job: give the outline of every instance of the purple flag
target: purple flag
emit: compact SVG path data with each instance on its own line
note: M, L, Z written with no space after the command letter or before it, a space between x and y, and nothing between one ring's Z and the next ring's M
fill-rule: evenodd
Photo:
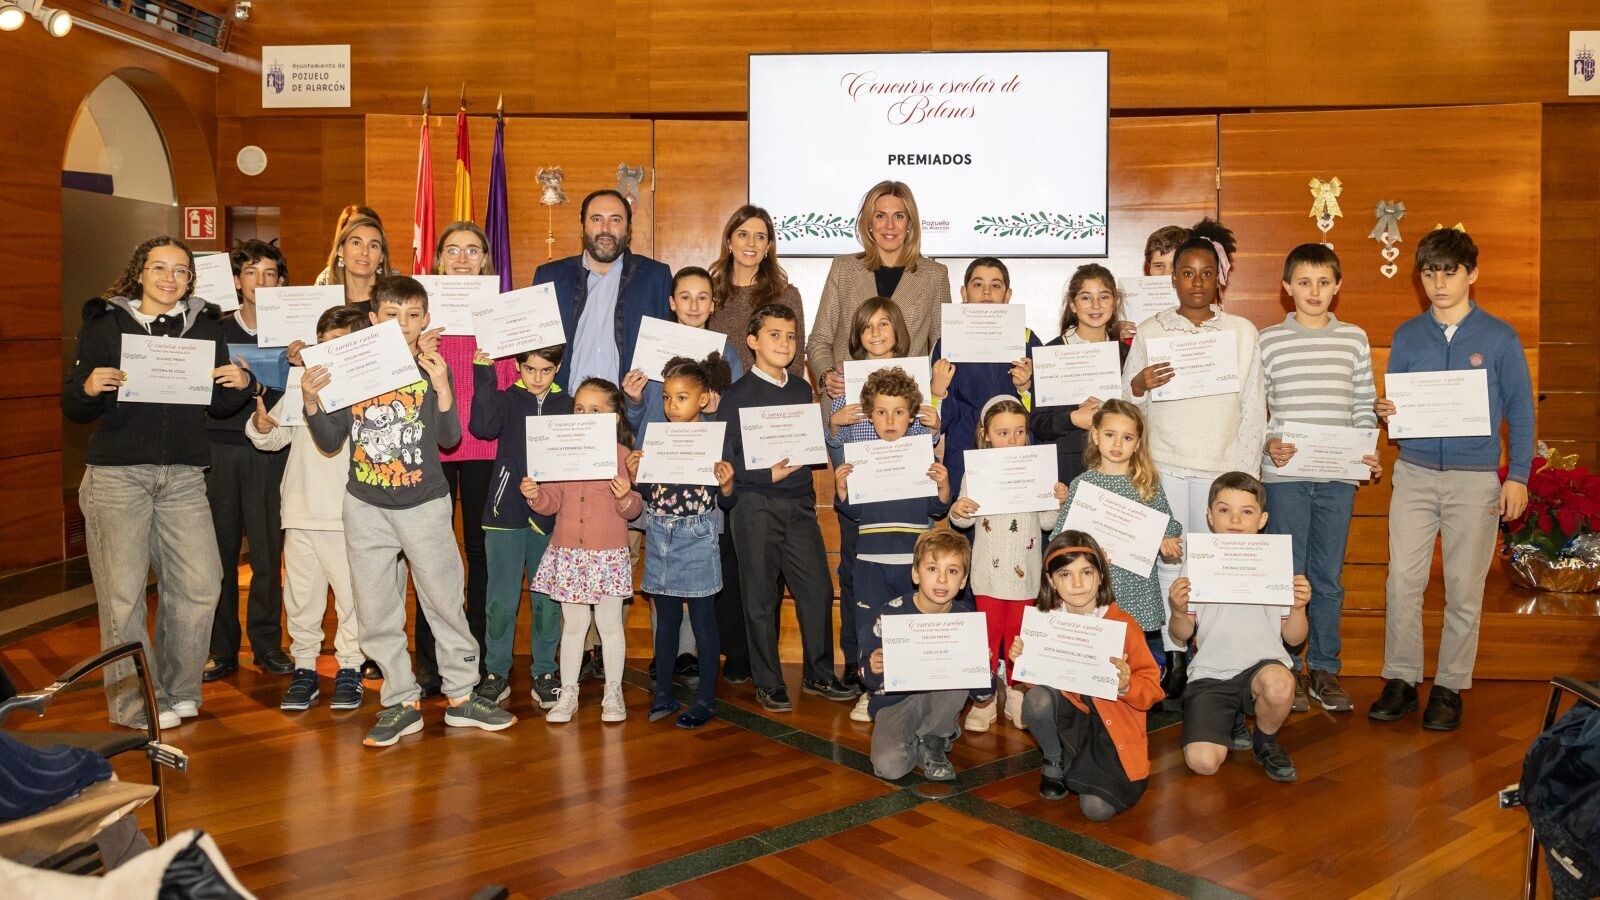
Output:
M513 290L512 264L508 212L508 198L504 151L504 120L498 116L492 156L485 228L489 243L489 251L499 274L501 293Z

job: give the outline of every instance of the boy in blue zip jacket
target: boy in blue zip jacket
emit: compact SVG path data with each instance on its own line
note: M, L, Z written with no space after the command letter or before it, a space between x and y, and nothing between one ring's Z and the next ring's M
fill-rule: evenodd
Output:
M871 759L876 776L895 781L918 767L929 781L950 781L957 775L947 755L961 731L956 718L969 698L986 703L993 695L992 686L976 690L945 690L887 693L884 689L884 668L881 617L893 615L934 615L976 611L971 595L964 592L971 561L971 544L948 529L924 532L914 546L911 578L916 591L884 602L874 612L858 616L860 676L870 702L873 725Z
M1414 259L1431 308L1400 326L1393 337L1387 373L1484 370L1487 374L1490 433L1486 436L1397 439L1401 452L1393 477L1389 525L1390 564L1386 587L1385 688L1369 710L1370 719L1394 722L1417 708L1423 661L1422 597L1429 579L1434 539L1442 532L1446 606L1436 674L1422 722L1424 729L1448 731L1459 727L1462 711L1461 691L1471 687L1486 575L1494 552L1499 521L1520 518L1528 500L1527 486L1534 452L1534 404L1527 361L1515 330L1471 301L1470 287L1478 278L1477 247L1466 231L1439 227L1420 241ZM1501 456L1500 435L1502 422L1509 426L1509 465L1503 485L1497 476ZM1375 402L1376 413L1386 422L1400 410L1386 397Z
M563 358L564 344L515 354L518 380L503 390L497 390L494 362L482 349L474 355L474 392L468 428L476 438L497 441L497 451L482 517L488 572L486 596L485 674L475 691L495 704L508 698L515 628L525 576L531 580L546 550L554 524L553 517L531 513L518 488L526 473L526 417L573 414L573 402L554 380ZM544 710L554 707L560 682L556 656L562 628L560 608L547 594L530 589L533 700Z

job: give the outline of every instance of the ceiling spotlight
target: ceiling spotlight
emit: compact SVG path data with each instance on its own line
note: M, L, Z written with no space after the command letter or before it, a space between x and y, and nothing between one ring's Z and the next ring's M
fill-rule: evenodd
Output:
M71 29L73 24L71 16L68 12L51 8L40 4L34 9L34 17L42 23L48 32L54 37L64 37Z
M12 3L0 3L0 31L14 31L21 27L27 17L23 9Z
M252 0L237 0L234 6L233 13L236 20L241 21L247 21L251 18L252 4Z

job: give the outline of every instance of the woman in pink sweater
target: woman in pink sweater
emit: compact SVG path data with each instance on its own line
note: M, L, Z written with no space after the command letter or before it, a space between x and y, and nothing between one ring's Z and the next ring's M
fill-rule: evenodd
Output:
M635 438L623 414L623 396L617 385L600 378L585 379L573 396L574 414L617 414L616 476L609 481L575 481L540 484L529 478L522 479L521 492L534 512L554 516L555 524L549 545L530 586L562 604L563 626L559 652L561 684L555 706L545 715L548 723L570 722L578 707L578 681L584 642L592 622L601 638L605 677L601 720L618 723L627 717L620 681L625 663L624 604L633 592L632 569L628 551L627 522L639 516L643 509L642 497L633 489L626 465Z

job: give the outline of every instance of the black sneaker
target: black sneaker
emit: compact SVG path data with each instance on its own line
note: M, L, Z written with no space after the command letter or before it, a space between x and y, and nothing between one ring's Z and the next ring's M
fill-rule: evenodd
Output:
M351 710L360 708L364 700L364 688L359 670L350 668L336 670L334 681L334 688L330 702L330 708L334 710Z
M365 659L359 669L360 679L367 680L382 680L383 674L381 669L376 662L370 659Z
M293 661L281 650L275 649L266 653L254 656L253 662L269 674L278 675L289 675L296 671Z
M280 703L280 709L287 711L303 711L308 709L320 695L316 671L309 669L293 669L291 682Z
M858 666L851 664L847 664L844 668L840 682L847 687L853 688L859 690L863 687L860 680Z
M757 699L761 706L769 711L782 712L792 711L792 703L785 687L781 685L770 690L757 688L756 693Z
M686 687L693 689L699 687L700 671L697 655L688 653L682 653L677 657L674 668L677 679L682 681Z
M1068 787L1063 777L1049 775L1041 772L1039 791L1042 798L1049 800L1060 800L1068 794Z
M1401 679L1392 678L1387 680L1380 695L1369 708L1369 718L1380 721L1396 721L1418 708L1418 696L1416 686L1408 683Z
M580 666L579 679L580 683L585 677L591 677L597 681L604 681L604 667L602 655L591 649L583 652L582 660Z
M1295 687L1292 709L1293 712L1304 712L1310 710L1310 701L1307 676L1303 672L1297 671L1294 673Z
M1233 750L1248 750L1253 748L1253 740L1245 719L1244 713L1237 713L1231 736L1231 742Z
M1462 708L1462 699L1459 692L1435 684L1430 692L1429 699L1423 715L1422 725L1424 729L1436 731L1452 731L1458 728L1461 722Z
M830 677L825 680L815 681L808 680L803 682L802 689L803 693L820 696L826 699L838 702L847 702L854 701L861 693L860 689L848 687L835 678Z
M926 780L942 782L954 780L957 774L955 768L950 762L942 739L931 740L924 738L919 745L919 754L917 766Z
M474 690L475 695L497 705L503 702L511 695L506 677L494 674L489 674L484 676Z
M532 698L541 709L547 710L553 707L559 698L560 681L558 673L552 672L541 675L537 675L533 677Z
M1253 756L1263 767L1268 777L1278 782L1294 782L1297 778L1297 772L1288 753L1275 739L1253 748Z

